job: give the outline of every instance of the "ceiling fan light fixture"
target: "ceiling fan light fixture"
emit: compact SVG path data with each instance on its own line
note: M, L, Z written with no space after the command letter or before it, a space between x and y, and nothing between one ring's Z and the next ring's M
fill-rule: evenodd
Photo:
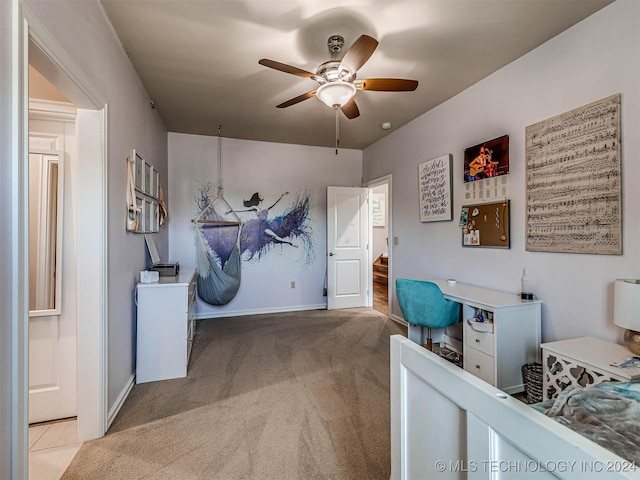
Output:
M329 82L320 86L316 91L316 95L318 99L331 108L340 108L347 104L356 94L356 88L354 84L343 81L335 81L333 82Z

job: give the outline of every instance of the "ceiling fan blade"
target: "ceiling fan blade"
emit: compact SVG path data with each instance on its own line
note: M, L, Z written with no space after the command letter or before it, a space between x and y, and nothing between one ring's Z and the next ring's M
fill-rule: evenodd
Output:
M303 101L316 95L316 90L314 90L298 96L291 99L278 105L277 104L277 108L285 108Z
M390 92L395 91L414 91L418 86L418 81L404 79L382 78L375 78L371 79L356 80L354 83L358 90L381 91L386 91Z
M366 62L374 52L378 45L378 41L372 37L365 35L361 35L348 50L344 56L340 64L339 71L347 70L352 74L356 73Z
M316 74L295 67L279 62L267 59L259 59L259 64L276 70L295 75L306 78L314 79L318 78Z
M342 111L348 119L352 119L357 118L360 114L359 110L356 103L354 99L351 99L349 102L342 107L341 108Z

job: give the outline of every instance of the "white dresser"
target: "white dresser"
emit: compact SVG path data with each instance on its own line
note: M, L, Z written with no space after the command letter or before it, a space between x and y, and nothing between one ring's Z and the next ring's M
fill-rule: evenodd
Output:
M160 277L159 283L139 283L136 287L137 317L137 345L136 382L140 383L186 376L195 328L196 278L195 269L181 269L179 275L172 277Z
M508 393L515 393L524 390L521 368L525 363L540 362L541 320L541 300L522 301L519 295L458 283L452 284L445 280L433 280L441 289L445 298L462 304L463 334L463 366L465 370ZM481 310L485 322L473 321Z

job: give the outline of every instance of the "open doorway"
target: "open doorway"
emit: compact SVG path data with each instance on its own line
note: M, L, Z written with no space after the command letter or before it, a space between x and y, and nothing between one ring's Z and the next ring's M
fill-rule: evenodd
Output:
M77 229L76 220L77 201L73 182L77 175L76 107L30 64L29 69L29 311L29 423L33 424L74 417L77 413L77 275L77 265L74 233Z
M58 151L59 165L69 167L62 177L67 180L61 197L64 240L62 242L62 262L59 272L62 282L62 295L56 308L41 317L42 329L30 328L28 353L31 363L35 357L49 358L52 366L59 361L58 353L73 359L63 370L68 377L70 371L77 383L72 394L77 418L77 441L83 441L104 435L107 421L106 392L106 367L107 363L106 334L107 253L106 228L106 101L96 92L95 88L38 21L25 10L30 40L23 51L25 62L33 69L23 79L25 95L37 75L42 77L61 97L48 103L59 107L57 114L67 124L62 127L29 119L28 131L35 134L35 149ZM37 384L42 393L47 393L46 384L50 383L50 390L54 391L59 387L50 379L58 379L58 373L51 367L49 371L30 371L23 384L31 386ZM64 328L65 344L54 345L51 340ZM40 336L45 331L45 341L32 344L31 333ZM72 411L52 414L65 417L73 415ZM62 328L58 320L65 316L68 323ZM26 201L30 193L28 189L22 193ZM45 417L34 417L33 421L43 421ZM38 108L46 110L41 102ZM25 145L31 139L24 138Z
M391 213L390 205L391 197L391 175L373 181L368 184L371 210L371 232L370 236L372 263L371 267L372 289L372 306L377 311L388 316L390 311L389 301L390 275L391 267L390 263Z

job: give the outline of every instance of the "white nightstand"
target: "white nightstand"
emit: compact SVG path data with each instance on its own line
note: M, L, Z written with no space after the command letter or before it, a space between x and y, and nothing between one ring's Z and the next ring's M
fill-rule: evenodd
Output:
M611 380L630 381L640 378L640 368L632 367L621 368L612 366L611 362L621 363L635 354L622 345L590 337L583 337L574 339L541 344L543 363L543 394L544 400L554 398L569 385L588 386Z

